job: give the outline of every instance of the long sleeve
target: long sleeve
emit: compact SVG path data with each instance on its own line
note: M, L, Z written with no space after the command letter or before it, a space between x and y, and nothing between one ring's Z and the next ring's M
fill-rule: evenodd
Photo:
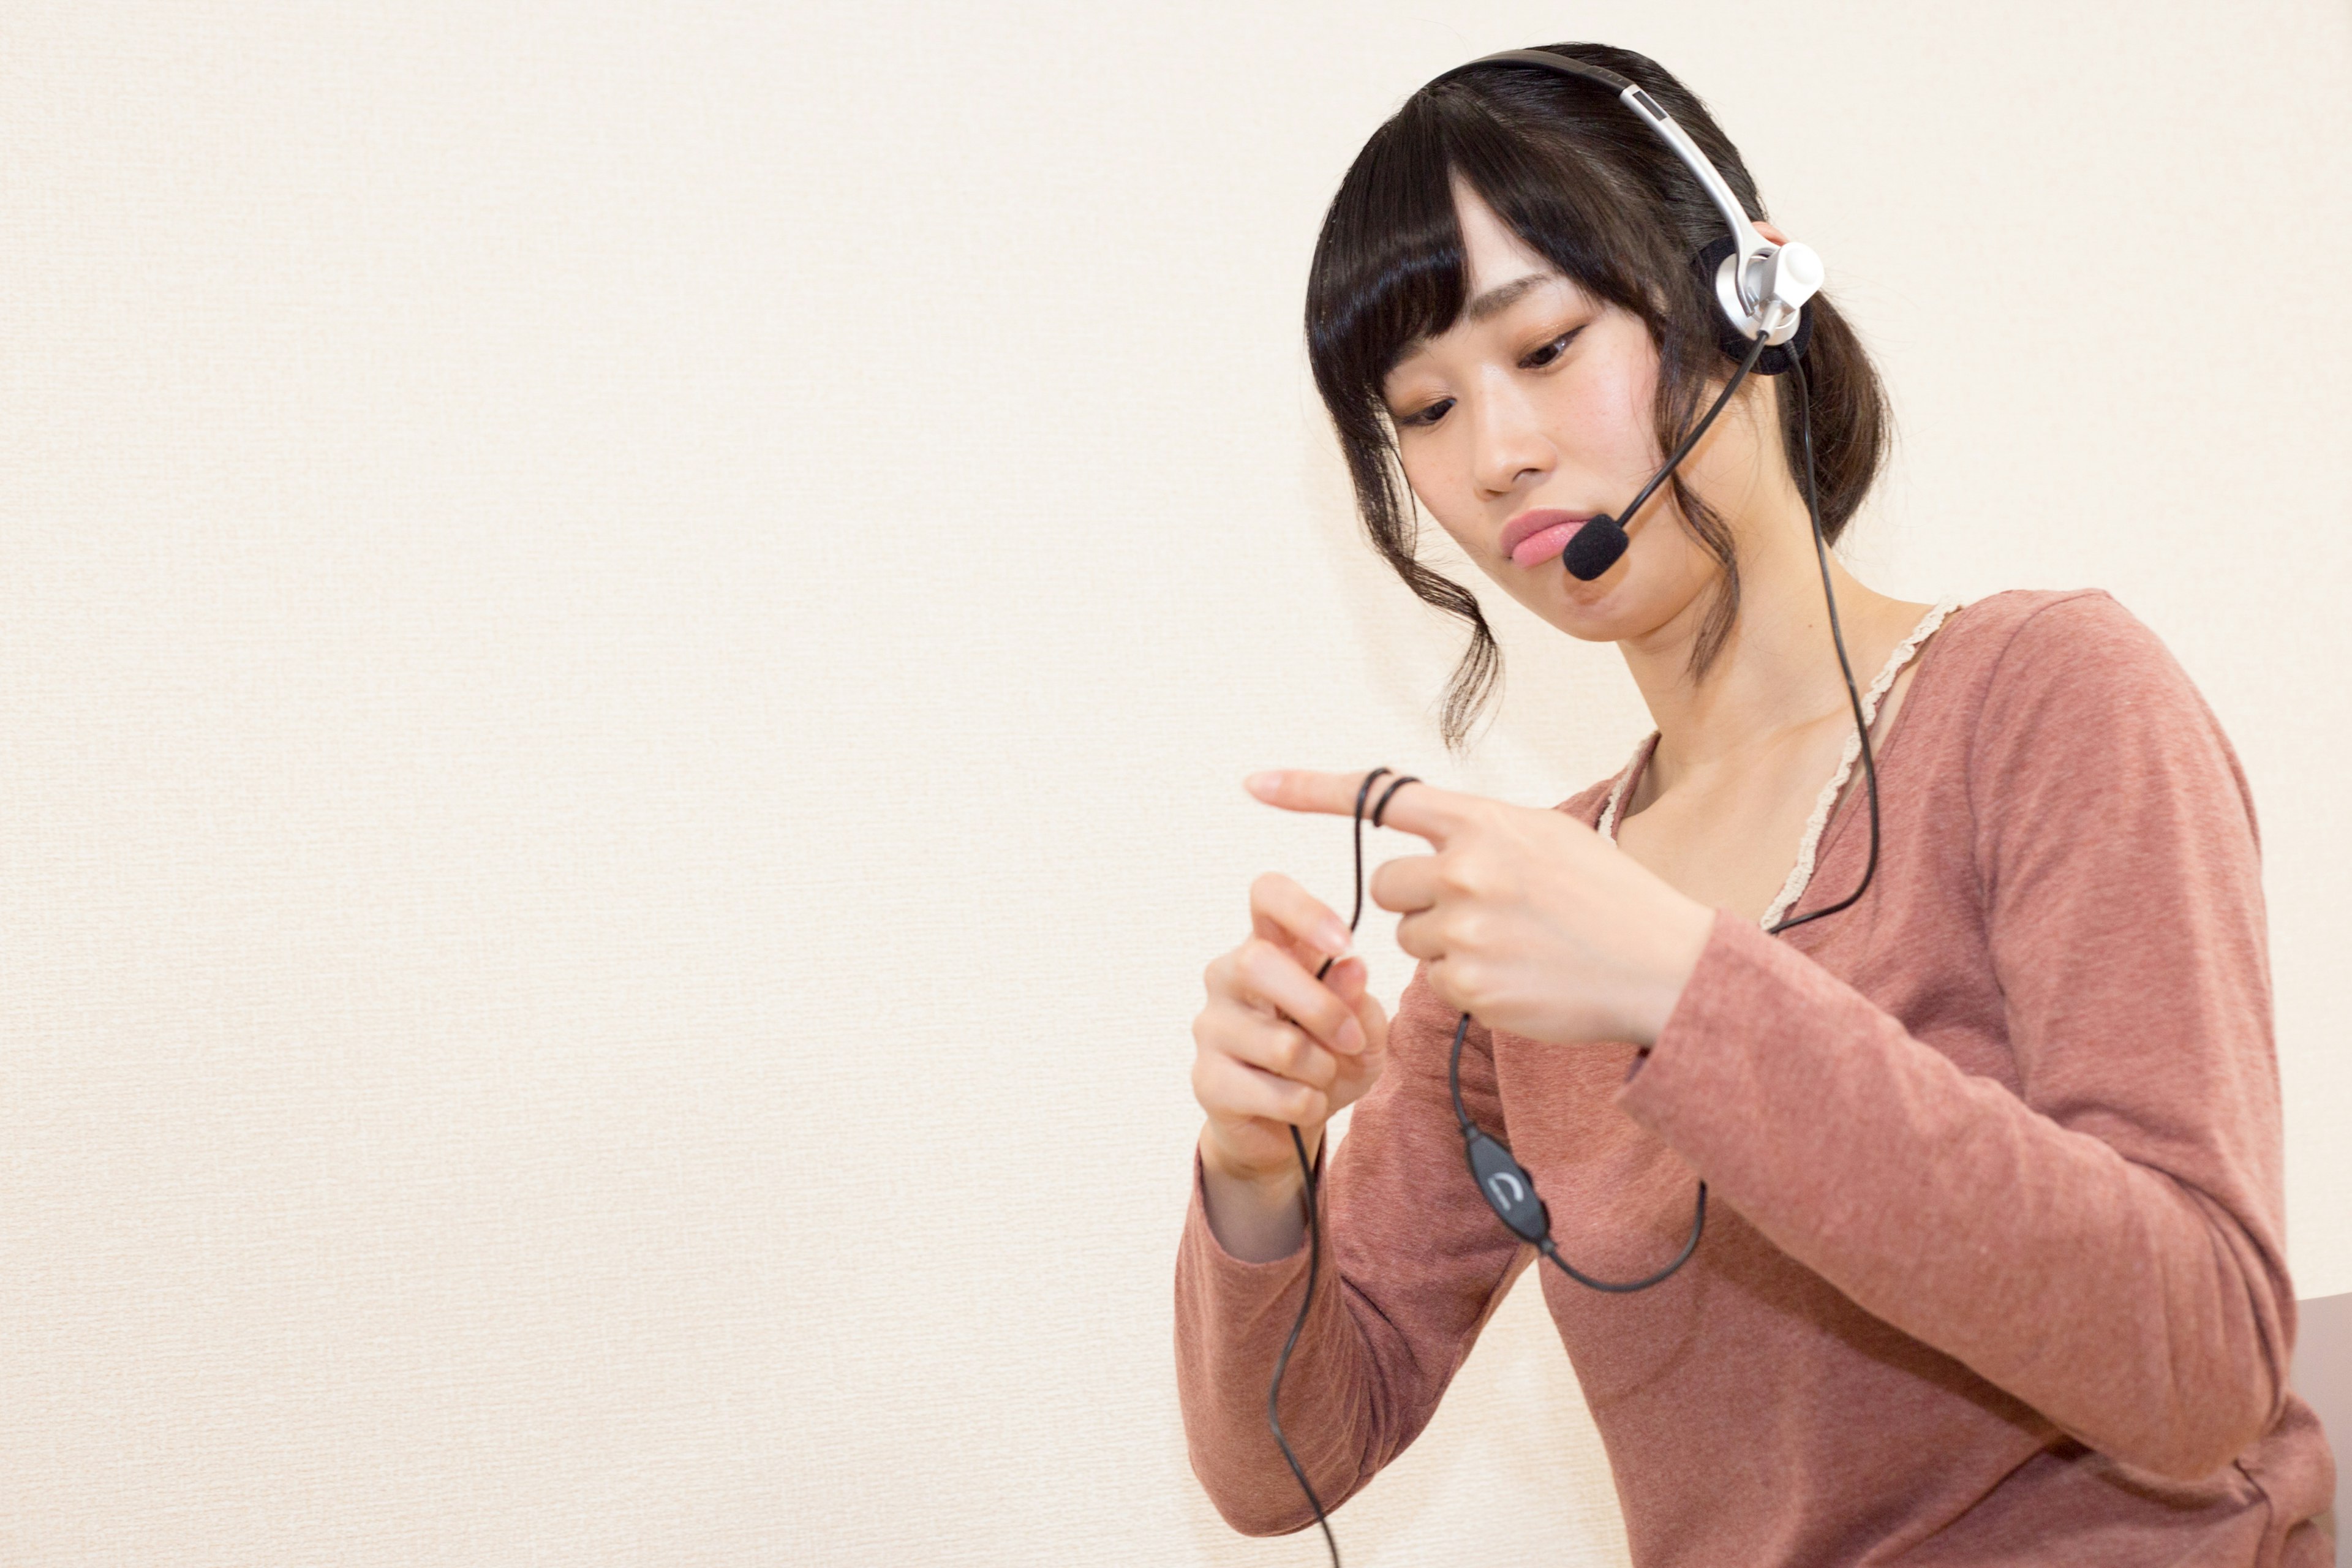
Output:
M2156 637L2103 594L2056 599L2021 625L1995 667L1968 747L1968 806L1981 933L2004 1003L2012 1072L1969 1072L1794 946L1725 911L1647 1063L1619 1094L1619 1107L1680 1152L1764 1237L1879 1319L1963 1363L2093 1449L2166 1477L2192 1479L2221 1468L2274 1421L2282 1401L2294 1300L2284 1261L2279 1118L2256 825L2243 775L2211 712ZM1896 943L1937 941L1931 929L1891 932Z
M1444 1010L1417 969L1391 1022L1389 1061L1378 1083L1357 1105L1321 1184L1326 1254L1313 1307L1286 1374L1280 1406L1285 1432L1328 1510L1358 1489L1421 1433L1505 1289L1533 1254L1497 1225L1467 1177L1446 1086L1446 1059L1458 1015ZM1250 1265L1221 1247L1205 1219L1197 1155L1192 1194L1180 1245L1176 1273L1176 1355L1180 1395L1192 1468L1226 1521L1247 1534L1274 1534L1307 1526L1313 1517L1266 1426L1266 1394L1276 1355L1296 1318L1308 1272L1305 1246L1286 1259ZM1464 1047L1465 1100L1489 1131L1502 1131L1487 1031L1474 1024Z

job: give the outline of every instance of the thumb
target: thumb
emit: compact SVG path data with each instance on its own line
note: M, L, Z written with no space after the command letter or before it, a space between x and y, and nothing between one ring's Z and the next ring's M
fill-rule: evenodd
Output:
M1366 993L1351 1003L1353 1015L1367 1038L1365 1047L1356 1056L1339 1058L1341 1077L1335 1088L1342 1086L1345 1101L1351 1104L1370 1089L1385 1073L1390 1024L1378 1000Z
M1349 965L1353 972L1347 983L1337 987L1338 994L1348 1005L1364 1033L1367 1047L1362 1056L1368 1066L1377 1070L1377 1064L1384 1058L1389 1033L1389 1018L1379 999L1370 992L1360 960L1349 960Z
M1368 978L1368 969L1362 956L1351 953L1331 963L1324 970L1322 977L1327 986L1345 1003L1352 1006L1364 993Z

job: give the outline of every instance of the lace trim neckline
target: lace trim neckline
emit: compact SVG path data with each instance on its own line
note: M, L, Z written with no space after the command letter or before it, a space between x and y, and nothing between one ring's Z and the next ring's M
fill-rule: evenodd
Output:
M1860 754L1861 734L1849 731L1836 770L1821 793L1808 820L1794 866L1759 923L1768 931L1801 897L1813 872L1821 839L1836 802ZM1963 606L1958 599L1940 598L1895 647L1862 700L1864 727L1874 723L1879 703L1903 668L1948 616ZM1618 815L1628 790L1660 738L1655 730L1638 747L1613 784L1597 826L1601 836L1613 841Z

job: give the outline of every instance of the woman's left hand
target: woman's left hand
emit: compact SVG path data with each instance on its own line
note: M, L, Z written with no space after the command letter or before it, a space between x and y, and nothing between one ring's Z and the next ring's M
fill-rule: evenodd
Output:
M1559 1045L1618 1040L1650 1045L1663 1028L1711 934L1716 911L1680 892L1583 824L1559 811L1519 806L1414 782L1395 792L1381 824L1423 837L1436 853L1399 858L1380 866L1368 883L1373 901L1402 915L1395 936L1403 951L1426 962L1429 984L1441 1000L1487 1026ZM1286 809L1353 817L1363 775L1290 770L1252 775L1245 783L1255 797Z

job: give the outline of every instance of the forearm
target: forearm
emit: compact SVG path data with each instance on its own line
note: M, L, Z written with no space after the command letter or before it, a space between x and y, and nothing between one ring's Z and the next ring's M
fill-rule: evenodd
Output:
M2095 1136L2060 1125L1993 1080L1966 1073L1811 962L1742 926L1727 926L1621 1105L1701 1167L1712 1186L1779 1246L1881 1319L1965 1363L2086 1443L2129 1463L2183 1478L2210 1471L2261 1432L2277 1398L2276 1277L2224 1204Z
M1313 1513L1274 1441L1265 1418L1273 1366L1301 1306L1309 1273L1303 1240L1286 1254L1264 1260L1243 1258L1223 1243L1209 1221L1208 1174L1204 1161L1179 1251L1176 1273L1177 1382L1192 1468L1218 1511L1236 1530L1254 1536L1283 1533L1309 1525ZM1285 1433L1327 1509L1353 1493L1368 1472L1364 1457L1372 1435L1365 1426L1363 1345L1342 1299L1344 1285L1326 1237L1311 1303L1282 1383L1281 1411Z

